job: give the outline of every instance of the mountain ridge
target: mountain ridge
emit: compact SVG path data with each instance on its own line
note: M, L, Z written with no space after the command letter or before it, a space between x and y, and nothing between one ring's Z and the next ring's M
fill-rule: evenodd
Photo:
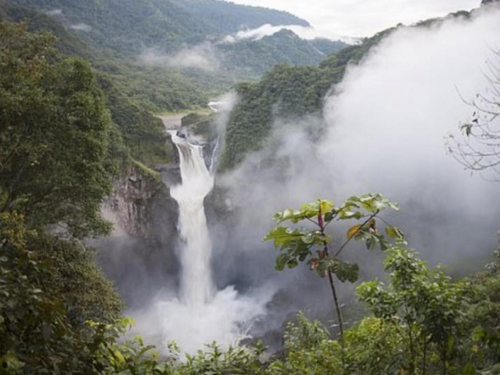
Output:
M12 0L13 4L29 7L48 14L64 23L67 27L77 31L82 38L101 47L129 56L138 55L144 48L157 47L170 52L178 51L184 44L193 45L203 42L207 37L226 36L237 32L245 28L256 28L265 24L278 25L292 25L309 26L308 22L288 13L255 7L251 7L213 0L149 0L145 1L125 0L119 2L112 0L92 0L79 3L71 0Z

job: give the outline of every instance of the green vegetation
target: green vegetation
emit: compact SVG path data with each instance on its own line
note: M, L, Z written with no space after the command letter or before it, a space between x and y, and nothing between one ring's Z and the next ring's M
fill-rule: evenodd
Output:
M300 210L294 210L288 209L275 215L275 219L280 225L266 236L265 241L273 240L275 247L279 249L280 253L276 260L276 269L281 272L285 267L294 268L298 266L300 262L306 261L310 268L323 278L327 277L332 294L337 316L339 328L341 346L343 350L342 362L345 368L345 347L344 326L341 309L333 275L341 282L356 282L359 277L359 265L345 261L340 257L352 240L364 241L368 249L372 249L379 245L382 250L387 250L389 243L383 234L377 232L379 214L386 208L398 209L398 207L379 194L373 195L369 194L359 197L351 197L340 206L335 206L333 202L325 200L321 200L301 206ZM357 224L348 229L345 241L335 251L331 245L332 237L326 233L326 229L331 223L351 220L362 221L362 224ZM399 240L403 238L401 231L395 227L387 226L386 233L391 237ZM312 230L301 227L297 228L291 228L281 225L285 222L296 224L307 221L313 225ZM317 257L312 253L316 251Z
M237 91L240 101L232 112L227 128L224 151L221 156L220 169L224 170L232 168L241 162L247 153L258 150L264 146L271 134L273 119L277 117L288 119L308 114L319 113L323 99L333 83L341 80L345 68L303 67L293 67L286 65L280 65L265 75L260 82L252 84L242 84L238 86Z
M119 4L110 1L77 3L69 1L49 0L42 1L22 0L11 1L0 0L0 20L14 22L27 20L30 32L50 32L56 36L55 46L64 56L78 56L90 61L97 74L100 87L105 91L113 122L121 129L124 141L133 157L150 166L170 161L163 148L166 138L160 121L150 114L168 111L184 111L188 109L205 107L210 98L219 94L244 79L255 79L277 63L306 64L317 63L325 56L310 43L289 32L285 31L259 41L215 45L224 67L220 72L206 72L194 69L177 70L166 66L151 66L143 63L137 58L146 47L156 47L160 53L171 54L180 49L204 41L207 35L217 38L238 31L242 25L249 27L257 27L265 23L276 24L308 24L303 21L285 13L218 2L186 0L174 3L156 0L145 3L134 0L128 0ZM71 29L74 24L85 24L92 28L86 31ZM329 52L343 46L332 42L327 48ZM232 17L223 18L228 12Z
M91 29L79 32L79 36L106 51L114 51L129 57L134 57L141 53L144 47L157 47L164 51L172 52L182 48L184 44L193 45L205 41L207 36L221 37L238 32L242 27L256 28L265 24L280 25L297 25L308 26L307 22L288 13L262 8L250 7L212 0L178 0L174 1L164 0L139 1L135 0L123 0L118 3L110 0L95 0L82 2L58 0L14 0L14 4L31 7L43 12L59 11L52 15L60 20L67 26L82 24L88 25Z
M303 314L299 314L296 321L288 324L284 337L284 352L267 359L263 356L264 348L258 344L255 348L234 348L224 351L214 344L181 362L176 346L171 346L169 355L161 360L153 347L145 345L140 338L125 342L120 340L132 322L126 319L111 323L78 322L73 316L109 319L113 307L103 316L101 310L66 310L65 304L46 292L46 283L64 285L53 281L53 266L39 255L39 244L36 251L24 251L34 232L25 230L22 218L14 213L2 215L2 256L0 260L0 294L8 298L0 301L0 334L9 339L0 341L0 363L7 374L34 373L60 373L117 374L121 373L194 375L199 374L246 374L250 375L315 374L495 374L500 360L499 306L500 300L500 258L496 252L496 260L482 273L455 283L440 269L431 269L401 242L385 251L387 255L384 265L387 274L387 285L376 280L363 283L356 289L359 298L374 315L366 317L345 332L344 348L321 323L309 321ZM99 299L93 298L90 305L79 299L79 306L95 307ZM72 298L65 297L66 304Z
M335 341L330 339L328 331L318 323L312 323L300 316L297 324L290 326L285 345L287 353L285 358L270 365L272 374L345 374L479 374L494 374L499 355L498 348L491 347L477 332L487 327L498 332L498 321L473 328L470 311L477 307L476 303L467 298L465 292L473 293L482 288L466 282L453 283L441 270L432 270L404 246L400 245L389 250L384 264L390 284L386 287L376 281L361 284L358 288L360 298L375 315L364 319L346 332L346 366L343 370L340 360L342 347ZM488 280L498 280L499 274L488 273ZM485 305L494 308L495 302L485 301Z
M206 106L209 97L225 91L248 76L237 73L234 65L228 66L231 71L209 72L193 69L177 69L166 66L151 66L140 61L140 55L147 48L153 48L163 55L173 56L182 49L198 45L206 41L217 41L246 27L255 28L264 24L281 25L293 24L307 26L307 22L289 14L263 8L249 7L218 1L205 1L185 0L179 1L153 0L146 2L134 0L128 0L117 3L112 1L88 1L84 2L52 0L1 0L0 5L0 15L5 19L16 22L29 18L32 31L52 31L59 39L58 46L63 53L88 58L99 71L111 76L122 93L148 110L156 112L181 110L198 106ZM251 60L244 63L260 63L265 56L259 56L260 51L256 49ZM282 55L279 61L287 61L287 57ZM83 26L83 30L75 29L75 25ZM272 66L272 59L267 65Z
M0 293L0 362L9 369L35 374L43 371L64 372L89 366L85 352L91 350L92 338L88 336L83 323L88 320L112 321L119 317L122 303L112 287L93 262L93 252L81 242L84 238L108 233L110 226L100 215L101 200L111 191L111 175L118 164L119 149L110 143L113 133L104 95L97 85L90 66L81 59L61 59L52 49L52 37L47 34L32 34L27 32L25 25L0 24L0 137L2 146L0 150Z
M341 42L335 42L327 40L321 40L309 41L302 39L290 30L284 29L270 36L266 36L259 40L248 39L233 43L221 44L217 46L217 50L221 51L223 63L227 69L236 70L242 70L243 72L252 76L258 77L265 73L277 65L286 64L293 66L310 65L317 65L328 56L348 46Z
M106 169L106 159L108 147L107 135L110 121L106 107L104 93L97 87L91 68L83 60L75 59L58 60L51 50L51 39L49 35L27 33L23 25L9 25L1 24L2 50L0 57L0 136L2 143L0 158L0 208L2 212L15 210L28 216L32 225L41 227L64 221L70 234L80 238L105 233L109 227L94 212L99 210L102 197L109 193L111 186Z

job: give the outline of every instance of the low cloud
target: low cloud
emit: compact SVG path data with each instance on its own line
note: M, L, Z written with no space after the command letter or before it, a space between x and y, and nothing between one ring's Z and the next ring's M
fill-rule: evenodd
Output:
M482 0L455 0L451 1L439 0L342 0L338 1L326 0L226 0L242 4L260 6L287 11L309 21L325 37L333 38L337 35L346 35L362 37L368 37L380 31L394 26L399 23L410 24L429 18L442 17L449 13L463 9L468 10L479 6Z
M54 10L47 11L44 13L50 16L58 16L63 15L63 13L62 9L52 9Z
M92 28L91 26L84 23L77 23L79 24L70 25L70 28L74 30L80 31L89 32L93 29Z
M306 27L295 25L286 25L274 26L269 24L265 24L255 29L248 29L242 30L235 34L227 36L223 39L223 42L228 43L234 43L243 40L260 40L265 37L273 35L282 30L289 30L293 32L301 38L306 40L310 40L324 37L324 35L312 27ZM356 39L347 37L330 35L329 39L334 40L341 40L348 43L352 43L356 41Z
M148 65L155 66L168 66L173 68L186 69L197 69L211 72L216 71L220 68L220 63L217 57L216 52L212 44L207 42L193 47L183 49L172 55L166 54L155 48L149 48L143 51L139 58L140 61Z

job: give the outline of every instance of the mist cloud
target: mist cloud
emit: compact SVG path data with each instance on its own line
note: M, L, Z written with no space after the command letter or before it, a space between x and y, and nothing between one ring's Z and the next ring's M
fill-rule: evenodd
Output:
M394 26L400 23L410 24L429 18L442 17L451 12L462 10L469 10L479 6L482 0L456 0L450 1L428 0L343 0L339 1L325 0L230 0L236 3L273 8L290 12L309 21L324 37L334 38L338 35L345 35L357 37L368 37L380 31Z
M93 29L92 28L91 26L84 23L80 23L69 26L71 29L80 31L89 32Z
M380 191L402 204L403 216L411 225L406 229L422 252L437 260L454 261L458 255L476 254L494 248L495 230L500 228L498 215L500 206L494 198L498 191L498 185L486 182L478 176L473 176L446 153L444 138L451 133L458 133L458 128L462 121L470 116L472 109L464 104L456 88L467 99L487 89L489 83L482 73L487 60L492 57L491 47L499 45L498 9L492 12L480 11L475 13L472 20L456 19L428 29L401 29L382 42L360 66L351 68L335 94L327 100L325 116L330 127L329 135L321 147L322 157L331 159L332 172L336 177L334 182L342 194L357 193L361 190Z
M223 39L223 42L230 43L238 42L238 41L250 39L255 41L260 40L265 37L273 35L282 30L289 30L293 32L301 38L307 40L324 37L324 35L312 27L306 27L295 25L285 25L275 26L268 24L266 24L259 27L260 28L242 30L233 35L230 35ZM353 38L329 35L330 39L335 40L342 40L346 42L353 42Z
M52 16L58 16L63 15L63 13L62 9L55 9L45 12L47 15Z
M155 48L149 48L143 51L139 58L140 61L148 65L157 66L168 66L181 69L192 68L211 72L216 71L220 68L220 63L212 44L207 42L190 48L187 47L172 55L167 54Z

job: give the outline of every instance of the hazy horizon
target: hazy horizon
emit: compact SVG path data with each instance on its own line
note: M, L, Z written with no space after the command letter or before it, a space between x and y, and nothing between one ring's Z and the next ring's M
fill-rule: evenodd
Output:
M480 6L481 0L456 0L452 2L429 0L381 0L377 1L361 0L342 0L334 2L327 0L313 0L306 2L302 0L223 0L233 3L256 6L285 11L293 14L308 21L315 30L318 36L331 38L342 37L369 37L382 30L395 26L400 23L410 24L431 18L447 16L447 14L461 10L470 10Z

